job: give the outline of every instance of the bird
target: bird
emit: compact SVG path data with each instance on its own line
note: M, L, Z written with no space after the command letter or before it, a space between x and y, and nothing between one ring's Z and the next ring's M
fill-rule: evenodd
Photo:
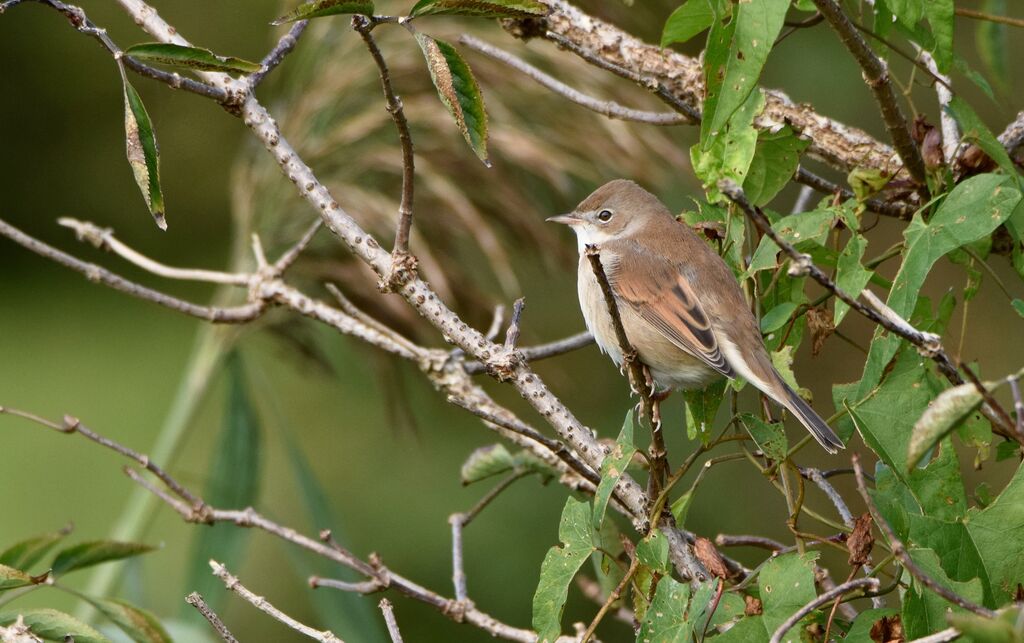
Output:
M746 299L730 268L691 228L678 221L657 197L630 180L616 179L596 189L570 213L546 219L569 226L576 234L580 256L578 271L578 294L583 317L598 346L621 368L624 359L602 289L587 255L588 247L597 253L612 291L627 338L651 376L658 393L666 395L673 390L698 390L722 376L731 379L740 376L792 413L827 452L834 454L845 446L825 421L785 382L773 364Z

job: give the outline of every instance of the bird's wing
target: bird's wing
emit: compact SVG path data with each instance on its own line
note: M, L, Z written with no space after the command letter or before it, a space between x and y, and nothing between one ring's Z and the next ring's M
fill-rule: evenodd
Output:
M723 356L708 317L685 276L677 265L646 253L634 251L618 254L606 266L606 272L611 286L618 299L683 351L698 358L726 377L735 378L735 373Z

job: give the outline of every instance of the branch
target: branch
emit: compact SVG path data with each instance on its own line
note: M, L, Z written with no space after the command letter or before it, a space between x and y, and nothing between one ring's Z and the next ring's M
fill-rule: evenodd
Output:
M308 26L308 20L301 20L294 23L288 31L279 40L275 46L261 61L262 69L248 76L249 90L255 89L284 59L295 47L298 41Z
M781 643L784 635L803 618L818 608L845 594L858 589L866 588L872 590L877 590L881 582L875 578L862 578L843 583L826 592L819 595L798 610L783 622L774 632L769 643Z
M793 178L795 182L808 186L820 192L833 195L838 194L845 199L854 199L855 195L852 190L830 181L808 170L802 166L798 166L797 170ZM870 197L863 202L866 208L875 213L897 218L908 222L912 217L914 210L913 206L903 201L886 201Z
M947 108L953 98L953 93L951 89L949 76L940 73L936 62L932 54L914 43L920 59L932 74L942 82L936 82L935 87L940 113L940 128L942 136L942 145L943 159L947 166L951 166L956 158L960 143L960 131L956 120Z
M196 608L200 613L210 624L217 633L220 638L227 643L239 643L216 613L207 604L198 592L192 592L185 598L186 602Z
M214 560L210 560L209 563L213 574L224 582L226 588L233 592L258 609L292 629L310 638L326 643L342 643L344 642L328 630L319 631L300 622L289 616L275 607L263 597L257 595L241 584L238 578L230 574L226 567Z
M1024 28L1024 19L1014 18L995 14L991 14L971 9L958 7L955 10L955 15L968 18L993 22L1021 28Z
M920 150L913 140L907 122L900 109L889 76L888 68L885 62L877 56L859 34L855 26L834 0L812 0L820 12L827 19L862 68L865 80L879 105L882 117L896 150L912 178L919 184L926 184L926 170Z
M930 577L912 560L903 543L896 535L892 528L878 510L866 488L858 454L853 454L852 459L858 490L874 520L889 542L892 553L909 573L920 583L949 602L974 613L989 618L996 618L996 613L959 595Z
M654 112L629 108L614 101L597 99L569 86L521 59L470 35L463 34L459 39L462 44L497 61L501 62L533 79L540 85L585 108L610 118L661 126L692 124L693 120L682 114L671 112Z
M1020 111L1015 118L1004 130L998 137L999 142L1007 149L1012 157L1016 152L1024 143L1024 111Z
M525 362L533 362L561 355L594 344L594 337L588 330L569 337L544 344L518 349L518 353ZM468 374L473 375L486 373L486 365L478 361L472 361L464 364L464 368Z
M386 598L382 598L378 604L383 614L389 634L393 643L403 643L403 639L398 627L391 602Z
M392 86L388 67L371 33L372 24L365 16L355 15L352 19L352 26L359 33L378 68L387 109L398 131L402 152L402 163L403 167L401 199L399 209L399 221L392 253L396 264L409 261L409 239L413 213L414 181L414 152L412 139L407 120L404 114L402 101L395 93ZM399 266L400 269L416 270L414 261L408 266Z

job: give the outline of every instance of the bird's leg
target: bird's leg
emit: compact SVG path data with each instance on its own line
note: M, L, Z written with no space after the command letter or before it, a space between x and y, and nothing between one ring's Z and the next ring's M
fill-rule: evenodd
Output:
M668 390L658 393L653 376L648 366L644 365L643 370L645 381L646 393L651 403L651 417L650 419L655 430L661 430L661 423L660 404L668 395L671 392Z
M764 414L768 423L770 424L775 422L775 420L772 411L771 405L767 396L761 394L761 401L763 409Z

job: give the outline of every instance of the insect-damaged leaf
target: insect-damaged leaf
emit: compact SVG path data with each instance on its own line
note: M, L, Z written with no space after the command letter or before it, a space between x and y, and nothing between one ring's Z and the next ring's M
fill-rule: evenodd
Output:
M270 24L277 25L302 20L327 16L351 14L374 15L374 3L369 0L314 0L305 3L288 13L275 20Z
M262 68L261 64L238 58L220 56L207 49L166 43L143 43L129 47L124 51L124 55L143 61L203 71L211 71L249 73L258 71Z
M432 80L442 101L448 109L464 137L478 157L490 168L487 149L487 119L483 99L478 85L469 67L464 60L449 43L418 33L416 37L424 54Z
M533 626L537 633L539 642L551 642L557 639L561 631L561 618L567 598L568 588L573 578L595 549L593 542L593 532L591 528L591 511L588 502L569 497L563 510L559 526L559 538L563 545L550 548L542 562L539 583L533 599Z
M534 0L419 0L410 12L411 17L446 14L451 15L459 15L484 18L524 18L544 16L549 12L545 6Z
M164 214L164 204L159 175L159 152L152 123L139 95L135 89L126 78L122 68L122 75L125 111L126 154L133 171L136 182L157 225L162 230L168 229Z
M611 452L604 457L601 466L601 478L595 494L593 512L594 529L598 529L603 521L609 500L614 489L636 451L634 443L634 432L635 420L631 410L627 414L619 435Z

